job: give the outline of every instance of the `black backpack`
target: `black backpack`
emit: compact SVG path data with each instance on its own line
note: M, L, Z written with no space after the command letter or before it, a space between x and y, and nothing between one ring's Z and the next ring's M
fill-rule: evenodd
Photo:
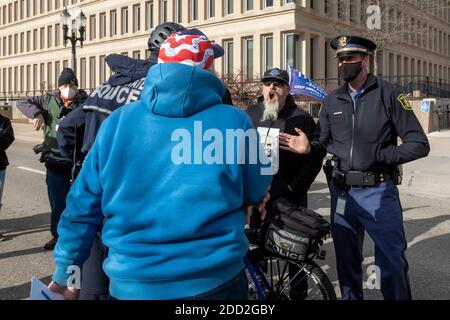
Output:
M265 248L270 251L296 261L302 260L317 248L317 244L329 234L330 230L330 224L320 215L310 209L294 205L283 197L274 202L272 212L272 219L269 223L266 234L265 241Z

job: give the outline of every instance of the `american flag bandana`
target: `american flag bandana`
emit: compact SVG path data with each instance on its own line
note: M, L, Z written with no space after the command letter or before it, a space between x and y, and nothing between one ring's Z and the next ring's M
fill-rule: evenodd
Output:
M206 36L200 35L185 35L173 34L164 41L160 48L158 59L158 63L179 63L192 66L197 66L207 70L212 65L214 58L214 53L213 46Z

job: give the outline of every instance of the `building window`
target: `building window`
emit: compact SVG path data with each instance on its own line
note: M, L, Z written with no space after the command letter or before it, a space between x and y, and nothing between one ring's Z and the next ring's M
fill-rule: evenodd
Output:
M234 0L226 0L226 9L225 11L227 15L229 15L233 14L234 10L234 5L233 7Z
M283 57L284 58L283 69L287 70L289 66L293 66L295 68L299 67L298 66L297 52L298 42L298 37L296 34L290 33L284 35Z
M52 62L48 62L47 65L47 89L53 89L52 76Z
M253 38L246 38L248 39L244 39L243 52L244 72L245 77L248 81L249 80L253 78L254 71L253 66L254 62L253 58L254 52L254 43Z
M121 34L129 33L128 32L128 7L125 7L121 8Z
M9 3L8 6L8 23L11 23L12 21L12 3Z
M12 55L13 43L12 43L13 41L12 36L11 34L8 38L8 55Z
M106 69L105 55L101 55L100 57L99 55L99 78L100 84L103 84L106 80Z
M137 5L133 5L132 10L133 8L133 33L136 32L140 31L140 4L135 4Z
M19 91L24 91L24 74L25 68L24 66L20 66L20 76L19 87Z
M38 33L38 32L37 28L36 30L35 28L33 31L33 51L37 50Z
M32 14L33 16L37 15L37 0L33 0L32 7Z
M140 52L138 49L137 51L133 51L132 53L132 57L135 59L140 59Z
M61 42L60 43L61 33L61 28L60 24L56 24L55 27L55 46L58 47L59 47Z
M223 47L225 52L224 57L224 64L223 73L225 77L229 78L233 76L234 69L233 52L234 48L234 44L232 40L227 40L223 42Z
M19 12L18 7L18 3L16 0L14 3L14 21L17 21L18 17L18 10Z
M110 10L110 36L112 37L116 35L117 35L117 12L116 10L112 10L111 12Z
M53 10L53 0L47 0L47 10L48 12Z
M40 75L39 85L39 89L40 91L44 91L46 89L45 72L45 63L41 63L40 66L40 70L39 77Z
M99 37L101 39L105 37L106 37L106 12L102 12L104 13L100 13L99 18L100 27L99 25L100 30Z
M263 39L263 69L262 71L264 72L269 69L273 69L273 36L269 35L271 36L264 36Z
M167 22L168 18L167 15L168 7L167 9L168 1L166 0L161 0L161 23L163 23Z
M17 54L18 52L18 34L15 34L14 37L14 54Z
M68 68L68 60L63 60L63 68Z
M34 91L38 90L38 80L37 82L38 76L38 66L39 65L35 64L33 66L33 89Z
M13 85L14 83L14 90L12 91L17 92L18 90L18 67L14 67L14 80Z
M174 11L175 14L174 15L175 19L173 20L178 23L182 23L182 0L175 0L174 3L175 4Z
M60 0L55 0L55 6L54 4L55 9L59 9L60 5Z
M25 77L26 81L26 85L25 90L27 91L31 90L31 65L27 65L26 68L26 72L27 76Z
M20 35L20 53L23 53L25 49L24 47L25 43L25 34L23 31Z
M21 0L20 3L20 18L21 20L24 19L25 2L24 0L23 0Z
M145 24L146 30L153 28L153 7L154 9L153 1L147 1L145 4Z
M54 76L55 82L58 79L61 71L60 65L60 61L56 61L55 63Z
M337 0L337 4L338 16L339 19L343 19L345 15L344 9L344 5L343 0Z
M95 40L96 36L96 15L90 15L89 20L89 40Z
M7 38L5 37L3 37L3 56L6 56L7 54L7 42L6 44Z
M254 9L254 1L252 0L245 0L245 8L244 6L245 11L250 11Z
M40 48L41 50L44 49L45 45L45 27L41 27L43 28L40 28Z
M40 14L44 14L45 13L44 4L44 0L40 0L39 12Z
M51 48L52 46L53 27L52 26L48 26L47 31L47 48Z
M191 5L190 11L191 21L195 21L198 20L198 0L190 0L190 7Z
M81 58L80 61L80 76L79 74L80 86L82 88L86 88L86 58Z
M90 65L89 68L90 88L95 88L96 86L96 57L90 57L89 61Z
M208 0L207 2L207 6L208 18L212 18L215 17L215 0Z
M264 8L271 7L273 6L273 0L264 0L263 3L264 4Z
M27 31L26 42L26 50L28 53L31 49L31 31Z

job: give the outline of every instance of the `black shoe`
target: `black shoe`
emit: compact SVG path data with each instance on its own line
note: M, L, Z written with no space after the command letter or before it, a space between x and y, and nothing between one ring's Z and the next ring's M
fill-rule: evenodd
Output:
M53 250L56 244L58 239L57 237L54 237L44 245L44 249L49 250Z
M0 235L0 242L8 240L9 239L5 236L1 234Z

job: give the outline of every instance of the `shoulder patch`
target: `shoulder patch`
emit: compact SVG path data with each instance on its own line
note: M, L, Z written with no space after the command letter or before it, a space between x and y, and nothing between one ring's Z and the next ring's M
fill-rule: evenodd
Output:
M405 94L400 94L397 98L397 99L400 103L402 107L406 110L411 111L412 109L412 107Z

